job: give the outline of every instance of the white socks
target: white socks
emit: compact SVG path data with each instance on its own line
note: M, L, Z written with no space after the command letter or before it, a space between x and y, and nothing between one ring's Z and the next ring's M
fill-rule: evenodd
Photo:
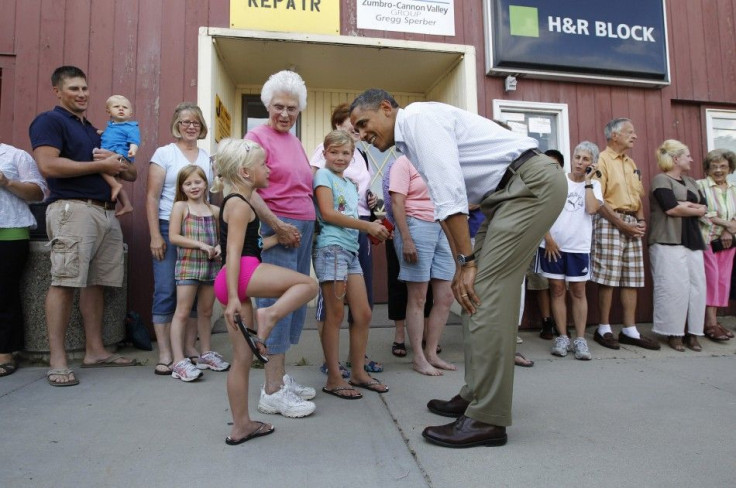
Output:
M607 333L612 333L612 330L610 324L599 324L598 328L598 332L600 336L604 336Z
M634 326L622 327L622 333L630 338L639 339L641 338L640 334L637 329L635 325Z

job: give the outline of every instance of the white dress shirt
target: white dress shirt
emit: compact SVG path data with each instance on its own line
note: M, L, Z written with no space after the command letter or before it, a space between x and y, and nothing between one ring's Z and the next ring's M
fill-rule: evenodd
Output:
M33 183L39 186L46 198L50 194L45 180L41 175L33 158L26 152L9 145L0 143L0 170L7 179L27 183ZM14 194L4 186L0 191L0 228L36 228L36 221L28 206L27 202Z
M394 131L395 146L410 159L427 183L435 208L435 219L442 221L457 213L468 214L468 203L479 204L484 195L497 187L508 165L522 153L539 145L535 139L514 133L483 117L445 104L434 102L417 102L398 110Z

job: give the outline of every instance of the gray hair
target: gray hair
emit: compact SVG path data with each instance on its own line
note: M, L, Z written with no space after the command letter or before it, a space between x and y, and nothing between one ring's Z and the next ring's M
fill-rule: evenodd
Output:
M307 105L307 91L305 83L299 74L288 70L282 70L282 71L272 74L263 86L261 92L261 101L268 108L275 93L282 93L290 95L296 98L298 102L298 108L300 112L305 109Z
M612 135L615 131L617 133L621 131L623 125L628 122L632 121L628 118L614 118L605 126L604 131L604 135L607 141L609 141L612 139Z
M358 107L371 110L377 110L383 101L388 101L392 108L397 108L399 106L395 99L386 90L373 88L374 89L369 89L360 94L350 105L350 114Z
M594 143L586 140L579 143L575 148L573 152L573 156L579 151L584 151L588 152L591 156L591 160L593 164L597 163L599 155L599 150L598 146Z

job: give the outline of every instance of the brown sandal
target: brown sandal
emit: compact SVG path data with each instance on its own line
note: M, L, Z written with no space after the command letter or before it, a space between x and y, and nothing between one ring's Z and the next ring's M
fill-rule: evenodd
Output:
M679 352L684 352L685 348L683 344L682 337L676 336L669 336L668 341L669 346L673 349Z
M716 342L721 342L728 341L729 339L728 335L724 333L720 330L718 326L711 326L709 327L705 327L704 331L704 335L710 339Z
M722 335L725 335L729 338L734 338L734 333L732 332L727 328L721 324L717 322L716 327L720 331Z

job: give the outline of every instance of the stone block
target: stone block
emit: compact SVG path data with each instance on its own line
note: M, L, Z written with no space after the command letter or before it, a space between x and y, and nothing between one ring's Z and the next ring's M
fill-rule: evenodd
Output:
M21 285L23 304L25 343L24 356L33 359L47 361L49 350L46 322L45 307L46 294L50 285L50 249L47 245L47 241L31 241L29 259L23 275ZM117 344L125 338L125 318L127 311L127 304L128 254L126 245L125 254L125 270L122 288L105 287L104 294L105 306L103 316L103 341L106 346ZM79 290L74 293L71 318L66 335L65 347L71 359L82 357L84 353L85 335L81 315L79 311Z

